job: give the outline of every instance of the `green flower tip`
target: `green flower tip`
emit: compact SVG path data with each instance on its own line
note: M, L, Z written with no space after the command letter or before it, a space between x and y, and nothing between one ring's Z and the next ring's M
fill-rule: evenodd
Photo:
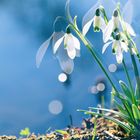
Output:
M100 28L96 26L94 28L94 32L100 32Z
M112 52L114 55L115 53L115 49L113 47Z

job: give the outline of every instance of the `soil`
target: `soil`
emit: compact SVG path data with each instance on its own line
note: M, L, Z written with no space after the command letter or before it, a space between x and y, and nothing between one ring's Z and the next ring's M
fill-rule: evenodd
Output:
M101 117L95 118L96 117L90 117L92 118L84 119L83 120L82 125L81 127L77 127L69 126L66 128L62 130L54 131L48 133L44 135L38 135L32 134L25 138L21 137L22 138L17 138L14 136L0 136L0 140L92 140L94 133L95 135L96 133L95 140L134 140L134 138L132 139L130 138L128 133L127 133L119 126L113 122L112 122ZM122 119L117 116L112 116L122 121L123 121ZM94 124L96 118L96 129L95 129ZM93 130L97 130L96 131L96 132L97 133L93 132ZM110 113L108 113L108 115L113 115Z

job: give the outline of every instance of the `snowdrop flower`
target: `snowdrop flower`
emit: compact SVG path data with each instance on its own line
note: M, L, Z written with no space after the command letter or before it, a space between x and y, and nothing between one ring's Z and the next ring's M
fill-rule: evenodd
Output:
M59 62L60 65L62 70L68 74L72 73L74 67L74 63L72 59L67 55L67 53L66 48L65 50L63 43L62 45L59 39L63 37L64 36L64 32L54 32L49 39L44 42L40 47L37 52L36 57L36 65L39 69L39 67L46 52L51 42L52 42L53 49L53 53L56 49L55 47L56 43L59 44L59 50L58 48L57 52L54 53Z
M114 10L113 15L111 19L108 23L104 31L103 35L103 39L105 43L111 38L111 36L114 31L119 29L119 24L120 26L118 11L116 10Z
M83 30L82 28L83 35L86 35L90 28L93 23L94 31L99 31L101 29L103 31L105 29L106 25L104 20L101 14L101 5L103 9L103 7L107 7L107 9L108 13L112 12L115 7L116 3L115 4L114 0L104 1L106 0L98 0L96 4L90 9L89 10L85 15L83 18L82 24ZM110 4L111 6L108 9L108 7Z
M117 34L115 38L116 39L114 39L109 42L108 42L103 46L102 53L104 53L111 43L112 45L113 54L117 55L116 56L117 63L120 63L118 64L122 63L123 57L123 51L128 52L128 47L126 43L121 40L120 35L121 34Z
M100 29L103 31L105 29L106 25L104 20L101 16L101 13L99 12L101 12L99 8L96 10L96 11L95 15L93 19L93 25L95 33L97 30L97 32L101 30Z
M111 19L108 23L103 33L103 39L105 43L109 40L112 35L112 33L116 30L120 30L121 28L120 29L121 22L122 22L125 28L125 29L129 35L130 34L132 36L136 36L135 32L130 24L131 24L132 20L133 10L132 4L132 0L128 0L128 1L124 7L123 10L122 14L123 12L124 21L121 21L120 17L119 19L119 14L117 9L114 10L113 15ZM129 12L128 10L129 8Z
M70 59L74 59L76 56L80 56L80 43L78 39L73 35L70 33L70 29L68 27L67 29L67 33L66 33L59 39L58 39L54 45L53 49L54 55L56 53L59 48L61 43L64 42L64 46L67 52L67 56L68 55Z
M83 31L82 29L83 35L86 35L92 23L93 23L94 30L95 32L99 32L101 28L102 31L105 29L106 25L104 20L101 16L101 12L99 7L98 10L97 8L94 16L94 17L83 26Z

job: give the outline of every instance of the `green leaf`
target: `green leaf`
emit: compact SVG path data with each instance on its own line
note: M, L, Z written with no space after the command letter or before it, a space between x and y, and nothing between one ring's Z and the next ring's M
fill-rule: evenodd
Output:
M131 103L136 103L136 101L134 97L134 93L131 92L128 87L124 82L120 80L119 82L122 89L124 93L130 102Z
M68 135L68 132L63 130L56 130L56 132L61 134L64 135Z
M132 104L132 109L134 117L138 123L140 120L140 112L138 108L135 104Z
M125 119L129 119L129 116L127 116L124 114L120 113L120 112L108 109L101 108L89 107L89 109L98 110L100 110L112 113L117 115Z
M114 103L117 108L119 111L127 116L128 114L128 112L123 108L125 107L120 104L114 99Z
M139 99L139 93L140 95L139 90L137 85L136 83L135 92L136 99Z
M126 96L125 96L121 93L119 92L113 91L111 92L113 95L114 96L121 100L127 100Z
M120 112L125 115L128 116L130 116L126 119L129 123L134 124L134 122L132 118L130 117L134 117L130 115L127 109L124 109L124 105L119 104L118 102L114 100L114 103L119 111ZM125 108L126 108L126 107L125 106ZM124 117L124 119L125 119L125 118Z
M132 132L133 130L134 129L130 129L132 128L126 124L125 124L122 122L112 117L108 116L104 115L106 114L95 113L97 112L86 111L85 114L96 115L103 117L106 119L110 120L122 127L122 128L128 132Z
M130 116L132 121L134 120L134 117L132 111L131 104L128 103L130 102L124 101L123 100L123 104L126 110Z
M134 119L131 106L130 99L126 98L128 97L121 94L122 93L116 92L118 93L114 93L117 98L121 100L119 101L121 101L125 108L127 113L128 113L131 118L131 120L135 120Z

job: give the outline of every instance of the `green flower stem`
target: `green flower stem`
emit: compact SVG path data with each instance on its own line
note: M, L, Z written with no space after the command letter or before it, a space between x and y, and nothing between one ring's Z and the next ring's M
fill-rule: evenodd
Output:
M137 84L138 91L139 95L138 96L138 100L140 100L140 78L138 69L137 64L135 58L133 54L131 54L131 59L133 64L134 72Z
M127 69L125 61L123 59L123 65L126 76L130 87L131 93L131 99L134 104L136 103L135 97L135 93L133 88L131 80Z
M122 62L125 73L130 87L132 93L134 93L133 87L131 81L128 71L126 65L125 61L123 59L123 62Z
M138 90L138 94L139 94L137 97L138 97L138 100L140 100L140 82L140 77L137 64L133 53L132 50L132 48L136 48L135 44L129 34L126 32L126 34L127 38L130 43L129 48L130 52L131 59L133 66L135 77L137 85ZM131 44L132 46L131 48L130 46Z
M102 70L109 81L112 86L116 92L117 94L118 92L118 91L116 87L111 79L108 74L101 61L96 54L90 44L88 40L87 42L87 40L79 30L79 29L72 24L70 24L71 27L79 37L82 41L84 44L88 49L92 55L92 56L96 61Z
M105 98L103 94L101 97L101 107L104 108L105 108ZM104 111L101 112L104 113Z
M94 127L92 133L93 135L92 140L95 140L96 135L97 131L97 118L95 118L94 123Z
M103 6L100 6L100 9L103 15L105 23L108 24L108 19L105 11Z
M123 30L123 31L125 34L127 38L129 43L129 47L130 53L131 58L134 70L134 72L137 84L138 89L138 93L140 94L140 78L138 69L136 61L132 51L131 47L134 48L138 56L138 54L139 54L135 44L131 37L128 33L126 29L126 27L123 21L124 21L122 16L121 15L120 8L118 4L118 8L119 16ZM138 96L138 100L140 100L140 96L139 94ZM130 46L131 45L133 46Z

